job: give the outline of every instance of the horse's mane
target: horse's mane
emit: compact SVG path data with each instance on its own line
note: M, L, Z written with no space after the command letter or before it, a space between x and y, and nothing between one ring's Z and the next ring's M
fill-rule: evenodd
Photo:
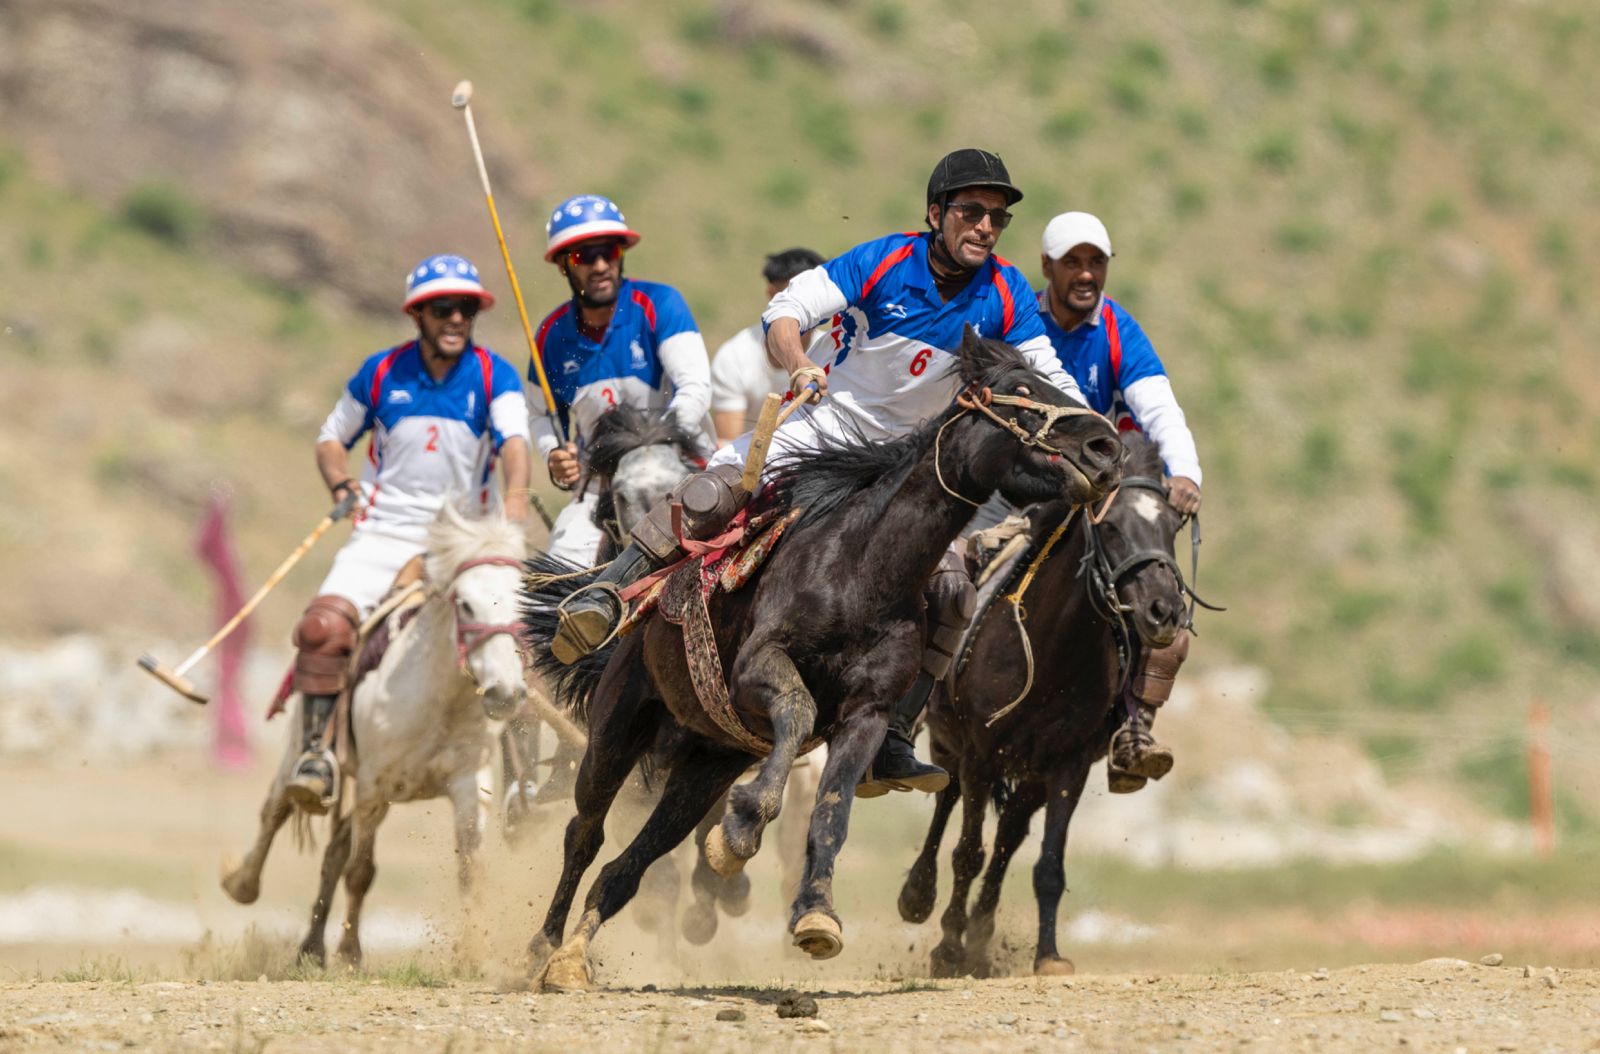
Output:
M940 428L961 410L954 405L922 423L908 435L888 440L869 440L852 422L845 437L819 435L818 449L777 457L773 462L774 486L761 500L762 511L799 507L805 510L797 526L821 519L863 491L873 490L871 514L875 517L892 498L899 484L934 443ZM964 387L999 388L1019 371L1033 372L1018 351L998 341L982 341L990 358L974 371L969 370ZM961 368L960 361L947 372L955 375Z
M672 412L649 412L623 403L601 415L595 425L585 451L588 466L593 473L604 478L615 475L622 456L641 447L655 445L671 445L684 452L694 452L698 445L696 437L680 424Z
M468 560L486 556L502 556L522 560L527 556L523 525L510 522L500 511L481 518L468 519L458 512L453 503L448 500L428 529L426 567L428 577L435 582L448 581L455 569Z

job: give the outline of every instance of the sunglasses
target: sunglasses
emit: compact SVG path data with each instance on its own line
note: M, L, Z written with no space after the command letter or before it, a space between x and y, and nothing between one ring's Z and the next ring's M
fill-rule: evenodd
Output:
M428 311L435 320L448 320L459 311L465 319L473 319L479 312L482 303L476 298L438 298L427 302Z
M567 263L572 266L589 266L603 259L609 262L614 263L621 259L625 249L620 243L609 242L601 244L585 246L571 250L566 254Z
M998 231L1006 229L1013 217L1010 212L1002 208L989 209L977 202L952 202L947 205L947 210L969 225L977 225L987 215L994 229Z

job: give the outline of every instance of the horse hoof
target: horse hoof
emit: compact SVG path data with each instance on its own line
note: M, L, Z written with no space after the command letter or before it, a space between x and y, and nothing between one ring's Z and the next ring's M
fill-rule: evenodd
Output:
M1039 976L1070 976L1075 974L1075 964L1069 959L1056 956L1049 956L1037 960L1034 967L1034 975Z
M793 930L793 944L805 952L814 960L825 960L837 956L843 949L842 929L839 923L826 913L815 911L807 914L798 921Z
M242 868L242 861L236 857L229 857L224 861L221 885L225 892L236 902L243 905L253 904L258 898L260 890L259 875L247 875Z
M549 962L540 978L540 986L543 991L558 992L588 991L593 988L592 977L586 955L580 954L559 954Z
M741 873L746 863L745 859L734 854L728 845L720 823L708 832L704 849L704 855L707 863L715 873L724 878L730 878Z
M953 950L941 943L935 947L930 957L930 973L934 978L943 979L955 978L963 975L963 964L964 956L959 946Z
M691 945L702 946L708 944L714 937L718 929L719 923L716 909L709 905L692 904L684 910L681 922L681 931L684 937Z
M915 885L909 879L901 890L897 903L899 914L903 921L915 924L923 923L930 917L934 906L933 889Z
M324 946L302 945L297 954L297 964L313 964L319 968L326 968L326 954Z
M353 971L360 969L363 957L360 945L346 946L342 942L335 953L341 966Z

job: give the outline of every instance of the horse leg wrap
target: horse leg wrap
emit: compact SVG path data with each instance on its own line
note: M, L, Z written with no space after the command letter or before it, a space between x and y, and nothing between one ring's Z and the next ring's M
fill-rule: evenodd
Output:
M345 688L351 655L356 644L359 616L356 607L342 596L324 595L315 598L306 609L292 634L292 641L297 649L294 672L294 688L307 696L335 696Z
M1183 628L1170 646L1145 652L1144 660L1132 681L1131 690L1142 706L1150 708L1158 708L1168 700L1177 674L1188 655L1190 643L1190 632Z
M662 565L681 559L683 554L673 522L674 505L680 510L678 528L686 539L707 540L720 532L751 496L741 485L741 468L733 465L719 465L688 477L675 486L666 500L655 505L633 529L630 540Z

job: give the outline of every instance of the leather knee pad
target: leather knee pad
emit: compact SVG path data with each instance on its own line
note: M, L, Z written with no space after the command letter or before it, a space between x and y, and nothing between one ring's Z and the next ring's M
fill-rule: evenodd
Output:
M948 671L961 638L976 613L977 590L959 554L947 552L938 569L930 579L924 592L929 624L929 641L923 653L923 670L937 680L942 679Z
M1152 707L1159 707L1169 698L1177 673L1189 654L1190 632L1183 628L1171 645L1146 653L1140 669L1132 681L1132 691L1142 704Z
M673 505L680 506L680 525L684 538L706 540L718 534L750 497L742 486L742 467L735 465L719 465L687 477L674 488L667 500L654 505L633 530L631 540L663 564L682 556L672 522Z
M292 641L297 649L294 682L296 690L309 695L335 695L344 689L351 654L355 646L360 617L355 606L342 597L325 594L314 599L304 612L292 635Z

